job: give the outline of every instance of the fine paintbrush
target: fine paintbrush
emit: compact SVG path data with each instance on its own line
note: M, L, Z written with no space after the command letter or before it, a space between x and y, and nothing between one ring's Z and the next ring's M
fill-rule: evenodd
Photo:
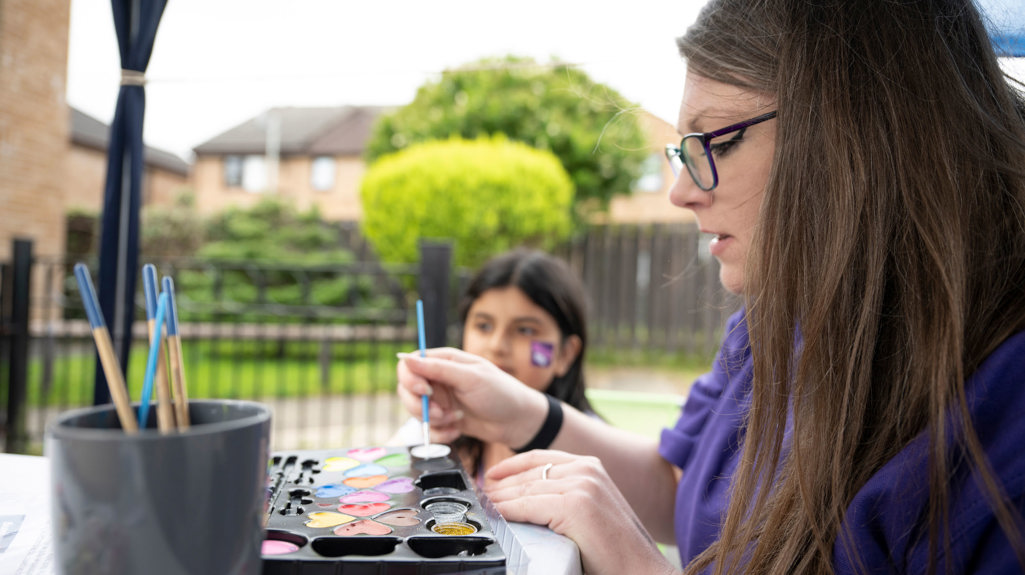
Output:
M440 444L431 444L430 437L429 396L425 394L421 396L422 406L422 428L423 444L412 447L410 451L411 455L424 459L442 458L448 455L451 450L449 446ZM421 359L426 357L426 343L424 313L422 300L417 300L416 305L419 350Z
M137 433L138 425L132 410L123 374L114 352L109 332L104 321L88 269L82 262L74 266L74 271L104 373L112 400L122 428L127 433Z
M430 440L429 436L430 432L429 411L429 396L425 394L421 396L422 406L422 431L425 453L429 453L430 449ZM425 328L423 305L422 300L418 299L416 303L417 324L419 349L421 357L426 357Z
M163 346L158 351L155 380L157 400L157 418L158 428L161 433L167 433L175 429L175 421L168 378L166 361ZM149 342L151 346L156 338L155 319L158 297L157 274L155 266L151 264L145 264L142 269L146 313L149 336Z
M139 426L145 429L148 416L152 391L162 339L163 325L167 307L167 294L162 292L158 298L155 320L154 337L150 346L141 399L139 407Z
M167 276L163 277L163 291L168 295L167 340L170 359L171 379L172 381L177 422L180 429L187 429L190 424L187 390L187 385L184 370L184 364L173 280Z

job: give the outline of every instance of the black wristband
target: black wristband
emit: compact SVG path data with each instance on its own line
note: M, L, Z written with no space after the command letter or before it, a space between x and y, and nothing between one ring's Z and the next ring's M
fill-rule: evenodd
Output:
M545 449L549 447L555 439L561 428L563 420L563 413L560 401L551 395L545 394L549 404L549 409L545 420L541 427L533 438L524 446L518 449L513 449L517 454L536 449Z

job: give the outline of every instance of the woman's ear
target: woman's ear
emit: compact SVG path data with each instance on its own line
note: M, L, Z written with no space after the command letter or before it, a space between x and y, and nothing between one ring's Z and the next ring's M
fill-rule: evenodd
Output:
M564 340L561 345L555 367L556 374L560 377L566 374L580 353L582 346L582 341L580 337L576 335L572 335Z

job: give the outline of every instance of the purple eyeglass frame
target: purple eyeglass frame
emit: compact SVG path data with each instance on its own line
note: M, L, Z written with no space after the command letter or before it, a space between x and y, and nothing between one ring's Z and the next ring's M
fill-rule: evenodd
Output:
M736 123L714 131L701 133L692 133L684 135L679 145L667 144L665 150L666 156L676 176L680 175L678 168L674 163L674 158L678 158L681 164L687 167L688 174L699 188L705 191L711 191L718 185L718 178L717 169L711 154L710 143L712 139L741 130L776 117L778 111L773 111L753 118ZM691 167L691 163L685 158L684 143L688 138L696 138L700 140L711 170L713 180L711 186L706 187L701 184Z

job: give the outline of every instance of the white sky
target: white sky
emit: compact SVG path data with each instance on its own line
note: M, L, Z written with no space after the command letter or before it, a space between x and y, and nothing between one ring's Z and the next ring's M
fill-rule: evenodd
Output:
M444 70L485 57L512 54L548 62L553 56L577 64L595 80L604 83L674 125L683 88L683 67L674 42L694 19L705 0L616 0L583 2L576 0L520 0L502 3L467 0L169 0L161 21L147 75L147 104L144 136L147 143L188 158L193 147L274 106L402 105L411 101L418 87ZM67 97L69 104L109 124L115 109L120 67L109 0L72 0Z
M147 105L144 136L147 143L188 158L193 147L274 106L404 105L412 100L418 87L444 70L488 56L520 55L547 63L553 56L577 64L595 80L604 83L674 125L683 88L684 65L678 57L674 41L693 21L705 0L519 0L501 3L478 0L168 0L147 73ZM72 0L67 100L73 106L109 124L115 110L120 68L109 0ZM1025 79L1025 57L1003 62L1019 78Z

